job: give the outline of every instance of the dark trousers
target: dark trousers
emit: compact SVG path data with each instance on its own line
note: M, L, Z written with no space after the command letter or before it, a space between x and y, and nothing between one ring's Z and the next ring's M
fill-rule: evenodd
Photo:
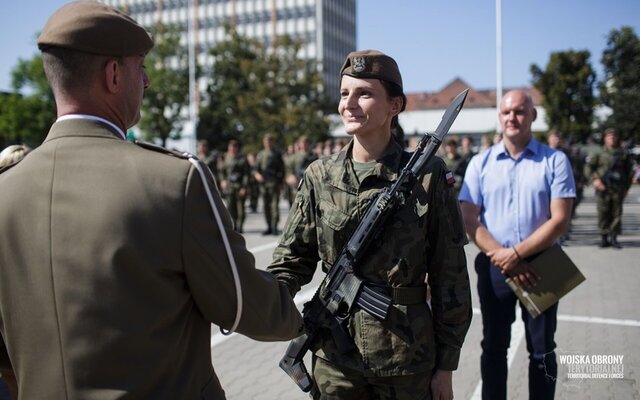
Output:
M6 383L3 378L0 377L0 400L11 400L9 389Z
M265 219L267 223L268 228L276 231L279 221L279 208L280 188L279 184L271 183L265 183L262 188L263 192L264 211Z
M496 267L491 264L489 258L481 252L475 259L475 268L478 275L478 290L481 307L483 326L482 354L481 358L482 398L486 400L496 400L507 399L507 353L511 338L511 326L515 319L515 309L517 298L505 282L505 278ZM529 353L529 398L533 400L554 399L557 371L554 336L557 324L557 311L558 307L557 303L533 320L521 303L522 319L525 325L527 349Z

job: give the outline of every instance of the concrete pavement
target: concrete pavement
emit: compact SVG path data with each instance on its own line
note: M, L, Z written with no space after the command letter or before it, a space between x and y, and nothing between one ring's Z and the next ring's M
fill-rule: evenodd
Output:
M560 301L559 324L556 336L559 369L556 399L640 399L640 275L637 270L640 266L640 187L635 185L626 199L623 220L623 233L620 238L623 249L601 249L597 247L599 236L597 231L595 203L592 190L588 188L583 202L578 208L569 239L565 243L564 249L586 277L586 281ZM229 400L301 400L307 398L277 365L284 352L288 343L259 343L238 335L222 336L215 325L212 329L212 352L214 366ZM479 399L480 383L479 359L480 355L481 327L473 261L479 250L471 243L466 248L469 271L472 286L474 317L462 350L460 365L454 376L454 393L456 399ZM528 360L522 323L517 320L512 331L508 388L509 399L528 399L527 379ZM258 268L264 268L270 260L276 237L259 235L265 226L261 213L249 214L245 229L248 247L254 251ZM320 278L318 273L313 282L295 297L300 305L311 297ZM283 221L288 209L283 202Z

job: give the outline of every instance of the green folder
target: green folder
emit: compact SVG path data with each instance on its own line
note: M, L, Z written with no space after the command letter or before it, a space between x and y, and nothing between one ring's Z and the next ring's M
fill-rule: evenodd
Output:
M585 280L584 276L572 261L562 249L561 246L556 243L548 249L532 257L527 259L527 261L540 278L535 286L528 289L524 289L514 282L511 278L507 278L506 282L511 288L533 318L535 318L558 301L564 296Z

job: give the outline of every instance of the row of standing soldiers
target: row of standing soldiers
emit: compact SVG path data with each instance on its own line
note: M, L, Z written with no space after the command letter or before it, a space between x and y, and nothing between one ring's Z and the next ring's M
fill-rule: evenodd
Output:
M272 134L266 134L263 138L263 149L256 154L244 154L240 149L240 143L236 140L230 140L227 147L227 152L220 155L214 152L208 153L206 140L198 143L198 156L209 166L219 183L236 230L242 234L246 215L245 206L247 198L252 212L257 212L258 199L261 194L267 228L262 235L279 235L278 226L280 218L279 207L279 199L284 190L290 205L294 199L298 185L307 166L312 162L317 159L317 155L311 151L309 139L304 136L300 137L295 144L295 151L290 154L284 155L276 148Z
M292 204L304 171L309 164L318 158L317 151L312 151L310 139L302 135L296 142L293 151L283 154L274 145L274 137L267 133L263 138L263 149L255 155L241 153L239 141L231 140L228 144L227 152L221 155L207 152L206 141L198 142L198 155L210 167L219 183L237 231L242 232L246 213L245 204L248 198L250 211L256 212L260 193L262 198L267 229L262 233L277 235L280 217L278 205L281 194ZM584 187L592 183L597 195L598 225L601 236L600 247L620 247L617 237L621 232L622 204L630 186L633 172L633 162L630 154L619 146L617 136L612 128L604 133L603 146L592 146L586 151L580 146L565 147L557 131L552 130L547 135L548 146L565 152L571 162L576 184L576 197L573 211L582 200ZM473 149L473 141L469 136L462 137L460 143L455 136L448 139L441 148L440 154L455 179L455 188L459 190L469 161L476 153Z

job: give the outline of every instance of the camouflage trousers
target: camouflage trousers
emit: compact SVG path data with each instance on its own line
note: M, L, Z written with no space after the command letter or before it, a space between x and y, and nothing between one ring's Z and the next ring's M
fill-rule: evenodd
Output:
M597 192L597 202L598 224L601 235L614 234L620 234L622 230L621 223L623 208L624 195L621 190L617 191L610 190L605 192Z
M226 189L225 198L229 212L234 223L234 226L237 231L242 232L242 228L245 220L245 201L246 195L240 195L241 187L231 187Z
M365 377L359 372L337 366L313 355L313 375L321 394L320 399L327 400L431 400L430 383L432 372L414 375L381 377Z
M266 222L268 227L272 229L276 229L278 225L279 221L279 206L280 186L275 184L264 184L262 187L262 197L264 205L264 214Z

